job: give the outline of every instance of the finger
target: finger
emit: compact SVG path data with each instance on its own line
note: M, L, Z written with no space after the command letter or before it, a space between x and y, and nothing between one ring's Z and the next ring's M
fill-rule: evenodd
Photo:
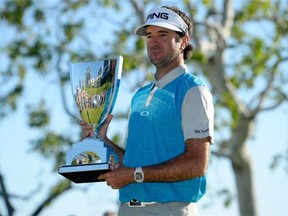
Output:
M110 165L110 169L113 170L117 169L119 166L119 164L112 164L114 165Z
M110 165L112 170L118 167L119 165L116 160L115 156L112 154L109 156L109 161L108 162Z
M79 123L81 126L87 125L87 124L84 120L80 120Z
M98 176L98 180L105 180L106 178L104 174L102 174Z
M85 139L87 137L93 137L94 134L93 131L83 131L82 134L82 139Z
M107 123L109 124L113 118L113 115L111 114L110 113L107 117Z
M86 131L93 130L93 126L90 124L88 125L84 125L83 124L82 129Z

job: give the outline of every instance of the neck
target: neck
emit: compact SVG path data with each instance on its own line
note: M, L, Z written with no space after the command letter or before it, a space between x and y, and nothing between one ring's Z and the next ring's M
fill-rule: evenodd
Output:
M159 80L171 71L179 66L185 65L184 60L183 60L179 62L173 62L170 64L166 66L162 67L156 67L156 71L155 76L156 80Z

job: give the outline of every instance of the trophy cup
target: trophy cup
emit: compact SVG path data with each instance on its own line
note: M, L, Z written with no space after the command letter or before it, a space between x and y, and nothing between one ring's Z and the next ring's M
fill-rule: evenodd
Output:
M98 176L103 173L110 171L110 163L113 159L115 162L115 156L113 150L97 137L97 131L105 121L107 117L107 115L111 113L115 103L119 88L122 71L123 57L118 55L117 57L89 62L79 62L71 63L71 68L70 75L73 97L81 117L86 123L93 125L94 133L95 133L93 137L89 137L78 143L73 144L72 149L69 150L66 155L66 164L58 169L58 173L76 183L98 182Z

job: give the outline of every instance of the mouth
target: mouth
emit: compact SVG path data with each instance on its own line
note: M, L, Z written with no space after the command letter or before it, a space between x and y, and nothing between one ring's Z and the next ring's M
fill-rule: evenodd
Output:
M160 54L162 52L158 50L154 50L156 51L151 51L151 54L154 56L156 56Z
M162 50L158 47L154 48L153 47L150 51L150 54L154 57L156 57L162 53Z

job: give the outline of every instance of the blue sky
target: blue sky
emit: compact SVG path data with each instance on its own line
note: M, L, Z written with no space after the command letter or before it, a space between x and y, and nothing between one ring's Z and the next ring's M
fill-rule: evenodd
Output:
M43 97L48 98L48 106L55 108L51 109L53 117L51 129L69 134L69 129L79 133L80 128L71 129L69 119L61 108L61 100L58 87L55 83L57 77L49 76L44 79L35 73L28 75L24 96L21 100L17 112L0 121L0 170L4 175L9 193L31 197L27 200L12 201L16 209L22 209L15 215L20 216L29 214L34 207L44 198L43 196L56 181L63 178L57 173L51 171L52 162L47 160L35 153L31 152L31 145L28 143L40 133L27 127L26 107L20 105L24 101L36 102ZM286 104L273 111L262 113L257 119L256 131L253 139L249 141L249 149L254 161L254 180L256 191L256 196L259 215L270 216L280 216L288 215L287 197L288 187L288 178L283 165L272 172L269 168L273 156L287 148L288 142L288 115L288 105ZM54 204L41 215L48 216L78 215L83 216L102 215L104 211L117 209L118 192L107 187L105 183L75 185L75 190L67 193L58 198ZM229 162L224 159L217 160L212 157L208 179L209 185L207 195L199 201L199 215L230 215L238 215L236 201L230 208L225 209L222 204L222 198L214 193L215 188L228 187L235 196L234 178ZM122 79L119 96L115 105L115 111L124 109L128 107L131 96L128 92L129 83L133 80ZM117 131L124 133L125 124L122 122L112 121L109 133ZM71 98L70 109L74 110ZM4 209L1 199L0 210ZM211 203L209 209L203 207ZM106 28L103 24L100 28Z

